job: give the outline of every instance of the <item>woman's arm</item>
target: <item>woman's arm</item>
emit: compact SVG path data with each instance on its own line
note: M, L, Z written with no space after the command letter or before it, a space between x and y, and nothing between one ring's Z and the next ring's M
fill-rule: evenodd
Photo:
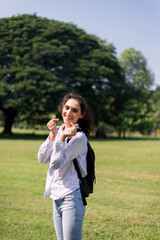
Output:
M44 143L40 146L38 154L38 159L40 163L46 163L50 160L50 156L52 151L53 144L51 143L54 142L55 139L57 134L58 130L57 131L56 121L60 120L54 115L52 119L47 123L47 127L50 131L50 135L49 136Z
M81 132L78 132L75 136L74 135L68 143L64 142L57 142L54 147L54 150L51 155L51 160L49 166L50 167L53 169L57 169L62 167L68 162L76 158L81 154L86 151L87 147L87 139L85 135Z
M49 140L49 136L44 143L40 146L38 153L38 159L40 163L45 163L49 162L53 146L53 143Z

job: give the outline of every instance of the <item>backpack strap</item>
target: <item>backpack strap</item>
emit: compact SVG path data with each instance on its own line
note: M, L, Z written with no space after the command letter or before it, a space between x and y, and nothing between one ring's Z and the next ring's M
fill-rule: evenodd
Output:
M82 177L78 164L76 157L73 161L73 163L77 172L79 180L82 181ZM82 193L81 191L82 200L83 200L83 204L84 206L87 205L86 199L85 198L82 194ZM81 188L79 189L81 190Z
M81 181L82 177L77 161L76 157L73 161L74 165L78 175L78 177Z

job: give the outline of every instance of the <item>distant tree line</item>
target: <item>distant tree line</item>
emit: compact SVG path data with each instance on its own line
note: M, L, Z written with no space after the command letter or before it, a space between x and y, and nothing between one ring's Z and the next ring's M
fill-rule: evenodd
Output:
M138 131L144 134L149 134L153 129L157 130L160 126L160 119L159 101L160 86L155 91L151 90L153 85L154 77L147 65L147 61L140 51L137 51L133 48L125 50L121 55L120 60L116 56L116 50L114 46L93 35L86 34L84 30L78 28L74 25L32 15L25 14L8 18L0 18L0 111L1 109L0 117L4 119L4 129L3 133L10 134L15 118L20 122L25 121L31 125L42 124L48 120L50 113L58 114L57 110L57 106L61 98L66 94L70 92L75 92L84 96L87 100L92 110L95 119L96 135L99 136L105 134L105 130L104 125L108 125L117 130L120 136L125 136L126 131L134 132Z

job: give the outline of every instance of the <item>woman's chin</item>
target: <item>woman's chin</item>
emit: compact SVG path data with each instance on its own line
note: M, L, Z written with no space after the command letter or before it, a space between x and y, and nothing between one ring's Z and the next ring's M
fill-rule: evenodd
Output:
M68 127L72 126L71 125L71 121L65 121L64 124Z

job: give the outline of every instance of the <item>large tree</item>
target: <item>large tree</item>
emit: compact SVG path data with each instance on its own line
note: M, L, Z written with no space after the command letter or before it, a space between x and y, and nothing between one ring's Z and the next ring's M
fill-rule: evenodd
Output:
M154 81L154 76L149 67L148 68L148 64L147 60L141 51L135 50L134 48L130 48L121 53L120 60L121 67L123 68L127 85L128 92L129 96L129 98L133 97L134 98L135 97L140 100L144 101L147 100L150 94L150 91Z
M11 128L15 118L19 114L29 122L40 120L45 113L56 111L58 102L64 94L73 91L81 94L86 97L95 114L97 122L100 119L106 120L108 112L105 107L107 103L117 106L118 100L121 96L124 79L121 73L121 69L116 57L115 50L112 44L107 44L100 39L93 35L86 34L82 29L79 29L74 25L38 17L35 15L21 15L14 17L0 19L0 108L5 116L5 124L4 133L11 133ZM112 109L119 109L118 106Z
M148 104L151 93L151 87L153 84L154 76L150 69L149 69L147 61L141 51L138 51L132 48L126 50L121 54L120 59L120 64L123 69L125 77L127 89L126 89L123 109L120 114L120 119L119 130L122 130L124 133L126 130L133 131L139 131L142 133L150 132L154 122L151 121L149 104Z

